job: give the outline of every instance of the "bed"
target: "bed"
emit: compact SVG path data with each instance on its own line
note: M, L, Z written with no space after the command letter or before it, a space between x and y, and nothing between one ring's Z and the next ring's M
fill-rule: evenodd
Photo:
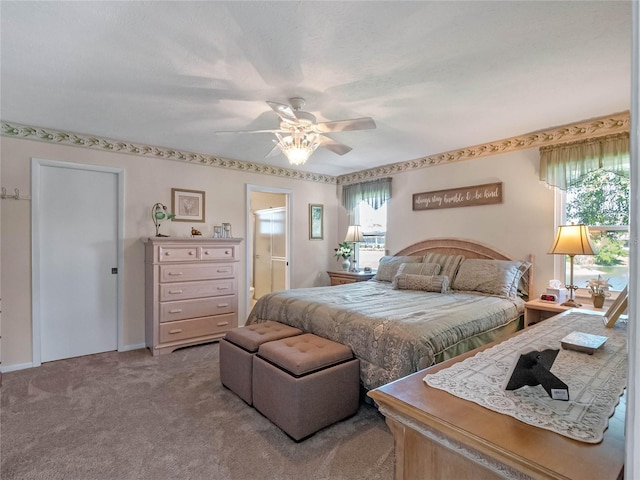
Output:
M362 387L372 389L511 334L522 327L524 303L530 294L531 277L533 258L518 260L488 246L467 239L440 238L422 241L382 260L373 280L335 286L294 289L267 294L259 299L250 313L246 324L274 320L349 346L360 361Z

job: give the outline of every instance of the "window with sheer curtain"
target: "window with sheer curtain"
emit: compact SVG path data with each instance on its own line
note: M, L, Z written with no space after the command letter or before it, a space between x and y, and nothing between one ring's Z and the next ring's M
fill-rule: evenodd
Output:
M629 180L630 176L629 133L625 133L540 148L540 179L557 191L558 196L556 217L559 224L575 223L588 225L597 255L577 257L574 275L574 284L584 289L588 281L599 276L609 282L612 291L620 291L628 282L629 222ZM578 290L577 294L588 295L587 290Z
M349 225L360 225L364 238L364 242L356 246L355 260L359 268L369 267L373 269L377 268L380 258L385 255L386 221L387 201L391 198L391 178L382 179L343 186L342 193L342 203L349 215Z

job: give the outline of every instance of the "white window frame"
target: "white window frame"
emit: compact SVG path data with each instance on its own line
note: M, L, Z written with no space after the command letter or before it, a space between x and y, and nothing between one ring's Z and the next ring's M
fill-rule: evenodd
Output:
M555 187L555 196L554 200L555 210L555 216L554 220L555 224L554 232L557 231L558 227L566 224L566 192ZM554 278L566 281L566 258L562 255L554 255ZM602 230L611 231L629 231L629 226L589 226L590 232ZM575 297L584 300L590 299L590 297L584 288L580 288L573 293ZM611 296L607 298L607 304L615 300L620 292L610 290Z

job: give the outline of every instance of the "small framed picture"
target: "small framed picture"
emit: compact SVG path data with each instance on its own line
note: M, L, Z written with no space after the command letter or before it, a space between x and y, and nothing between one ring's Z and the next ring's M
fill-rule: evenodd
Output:
M171 188L171 194L172 202L171 207L171 211L175 216L172 221L193 222L205 223L205 191L200 191L183 189Z
M309 204L309 240L323 240L323 204Z
M628 301L628 288L626 285L625 288L620 292L618 296L613 302L603 317L603 321L606 328L613 328L617 320L620 316L627 309Z

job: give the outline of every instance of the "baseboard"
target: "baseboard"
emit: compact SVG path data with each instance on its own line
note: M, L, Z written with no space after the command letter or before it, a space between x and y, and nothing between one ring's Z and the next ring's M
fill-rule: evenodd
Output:
M34 367L32 362L28 362L28 363L19 364L4 366L0 366L0 372L5 373L21 370L30 368Z
M34 366L32 362L27 363L19 364L4 366L0 364L0 372L5 373L31 368ZM146 344L144 343L137 344L127 345L122 348L117 350L122 352L146 348Z
M126 345L119 349L117 350L121 352L147 348L145 343L139 343L141 344Z

